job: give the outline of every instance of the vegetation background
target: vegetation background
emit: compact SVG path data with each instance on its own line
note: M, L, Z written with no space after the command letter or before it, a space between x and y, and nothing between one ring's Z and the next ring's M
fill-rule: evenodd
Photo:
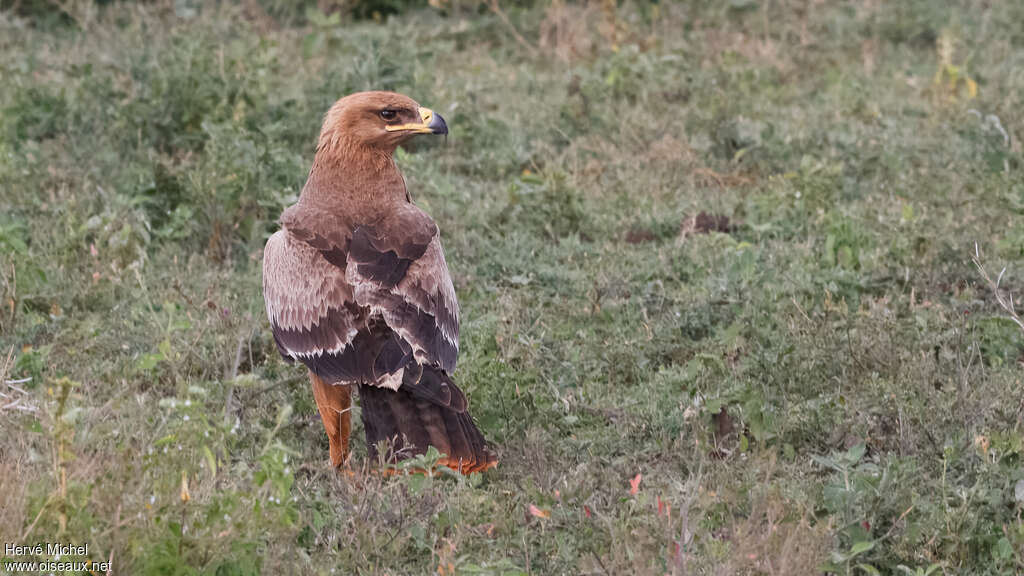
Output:
M793 0L667 1L279 0L118 2L2 0L0 29L0 543L88 542L90 557L125 575L374 574L1019 574L1024 568L1024 397L1021 386L1024 333L995 298L1021 292L1023 264L1024 2L1013 0ZM279 359L264 316L260 286L262 245L305 180L322 114L339 96L362 89L401 90L444 114L452 131L447 141L421 141L397 155L414 198L439 221L463 313L463 348L457 373L481 427L502 455L500 468L471 478L374 475L357 427L353 476L334 474L304 373ZM986 283L972 258L988 265Z

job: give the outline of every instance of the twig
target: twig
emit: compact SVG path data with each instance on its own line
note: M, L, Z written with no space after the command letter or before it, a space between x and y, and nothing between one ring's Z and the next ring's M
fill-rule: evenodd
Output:
M41 517L43 513L49 505L53 503L56 494L52 494L43 505L40 509L37 515L33 521L22 536L20 541L27 542L28 537L32 532Z
M306 376L305 374L301 375L297 375L287 378L282 379L261 389L251 393L245 397L245 402L250 402L265 393L285 385L295 384L305 380Z
M539 53L538 49L529 43L518 31L503 10L499 6L498 0L484 0L487 6L502 22L517 42L529 52L533 57L537 57Z
M880 543L891 537L899 523L915 508L915 505L912 505L904 511L892 524L885 534L874 542Z
M590 551L593 556L597 562L601 569L603 574L608 575L612 574L608 570L597 552L592 549Z
M6 285L10 287L9 304L10 313L9 314L9 326L12 330L15 325L16 316L18 308L17 281L17 270L13 260L11 263L11 276L9 281L5 276L4 280ZM7 294L7 290L5 287L5 295Z
M797 301L795 298L791 296L791 301L804 319L809 323L813 323L809 316L806 312Z
M9 375L13 362L13 358L14 348L13 344L10 348L2 368L0 368L0 380L4 380ZM13 383L19 383L18 381Z
M100 536L104 537L107 535L112 533L121 528L129 525L133 522L134 518L120 519L120 506L116 511L115 524L111 526L102 532Z
M241 361L243 346L245 338L240 334L238 338L237 344L234 356L234 360L230 368L225 372L225 378L230 382L224 409L224 416L226 421L230 412L234 410L235 398L235 382L237 378L239 366Z
M51 4L70 18L84 31L88 31L89 27L89 23L88 8L85 9L86 13L84 16L80 14L80 10L76 9L75 3L69 0L67 1L51 0Z
M702 451L699 460L696 475L691 474L688 488L689 493L681 505L679 511L681 523L679 538L675 543L676 548L673 569L673 576L682 576L686 574L688 554L687 546L692 540L692 535L689 528L689 516L690 508L694 503L698 496L703 477L704 456Z
M1 407L0 406L0 410L7 410L11 409L26 412L38 412L37 408L33 406L25 404L22 404L22 399L18 399L8 404Z

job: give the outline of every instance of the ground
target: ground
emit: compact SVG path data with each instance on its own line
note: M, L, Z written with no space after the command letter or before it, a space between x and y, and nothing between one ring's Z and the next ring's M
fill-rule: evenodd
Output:
M44 10L27 3L0 15L0 342L0 496L0 542L87 542L92 560L112 560L115 574L1017 574L1024 568L1024 398L1020 384L1024 337L972 260L1015 295L1024 285L1024 161L1024 3L959 1L536 2L525 8L502 2L431 2L390 16L276 2L101 4L75 0ZM363 88L400 90L444 115L452 134L399 151L411 196L438 221L461 306L463 347L455 375L481 428L502 458L499 468L470 478L375 475L357 424L352 475L335 474L305 374L277 355L263 308L259 275L263 244L305 180L322 114L336 98Z

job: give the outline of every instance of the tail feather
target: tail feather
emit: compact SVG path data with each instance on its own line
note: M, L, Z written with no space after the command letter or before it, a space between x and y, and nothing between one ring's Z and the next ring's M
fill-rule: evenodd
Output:
M478 466L487 462L487 458L488 452L483 437L475 425L468 413L458 414L456 419L461 433L461 437L466 440L466 453L470 456L461 460L455 459L459 469L464 468L468 470L472 470Z
M448 407L456 412L462 412L467 409L468 403L464 394L445 373L432 367L425 367L421 365L415 365L415 369L411 366L405 366L402 387L416 397L437 404Z
M436 388L433 381L443 379L446 388L451 389L451 395L443 394L444 399L452 398L456 400L446 405L436 402L442 398L435 394L422 394L423 389L404 384L397 391L366 385L360 387L363 420L371 459L378 457L378 445L382 440L390 446L390 453L384 455L386 461L395 461L426 452L430 445L447 456L441 463L466 473L488 468L498 463L495 455L489 450L485 440L466 409L465 396L447 376L428 367L423 370L423 382L432 389Z
M359 392L362 408L362 417L369 450L372 457L376 458L376 444L381 440L399 436L398 422L388 401L387 396L376 389L368 386L360 386Z

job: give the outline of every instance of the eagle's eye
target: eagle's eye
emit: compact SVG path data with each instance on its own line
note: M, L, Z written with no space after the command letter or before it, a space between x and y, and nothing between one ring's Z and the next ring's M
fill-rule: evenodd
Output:
M387 109L383 109L385 110L381 110L379 114L382 119L386 121L390 121L396 118L397 114L396 110Z

